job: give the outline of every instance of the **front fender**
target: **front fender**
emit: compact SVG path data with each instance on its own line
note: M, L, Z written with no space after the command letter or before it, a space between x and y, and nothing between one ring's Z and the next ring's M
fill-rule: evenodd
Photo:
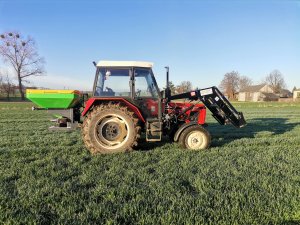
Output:
M176 132L174 136L174 141L177 142L179 138L181 133L187 128L194 125L197 125L202 126L200 125L196 122L191 122L189 123L185 123L179 127L179 128Z

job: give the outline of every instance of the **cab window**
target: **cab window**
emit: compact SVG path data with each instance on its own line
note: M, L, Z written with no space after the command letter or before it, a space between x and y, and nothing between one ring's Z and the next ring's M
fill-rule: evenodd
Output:
M130 79L130 70L128 69L100 69L98 75L98 80L95 92L95 96L117 96L130 97L130 87L129 83Z
M135 83L135 95L138 97L152 97L156 98L158 97L158 93L156 87L153 77L151 69L135 69L134 73Z

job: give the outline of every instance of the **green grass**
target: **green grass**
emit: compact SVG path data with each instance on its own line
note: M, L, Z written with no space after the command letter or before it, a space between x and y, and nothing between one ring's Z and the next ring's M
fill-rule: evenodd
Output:
M300 224L300 104L274 103L235 103L236 107L244 113L249 126L242 129L219 125L208 115L209 130L213 136L212 147L208 150L196 152L186 151L171 143L143 144L142 149L128 154L120 154L91 156L84 147L79 130L72 133L50 132L46 129L50 125L47 114L43 111L31 111L31 103L0 103L0 221L5 224L32 223L43 224L52 222L62 224L235 224Z

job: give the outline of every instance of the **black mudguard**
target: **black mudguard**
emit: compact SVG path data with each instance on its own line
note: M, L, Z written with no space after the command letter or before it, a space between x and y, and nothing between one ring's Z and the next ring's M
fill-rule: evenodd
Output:
M191 126L197 125L202 126L200 125L196 122L191 122L189 123L185 123L179 127L179 128L176 132L174 136L174 141L177 142L179 138L181 133L187 128Z

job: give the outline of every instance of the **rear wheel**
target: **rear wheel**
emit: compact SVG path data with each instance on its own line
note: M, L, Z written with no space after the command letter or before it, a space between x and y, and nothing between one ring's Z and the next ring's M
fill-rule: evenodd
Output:
M211 137L208 131L201 126L197 125L192 125L194 126L187 127L181 134L179 138L179 142L181 146L187 149L194 150L198 150L207 149L210 145L211 141Z
M132 150L133 146L137 145L137 140L140 136L140 127L138 124L138 120L132 111L130 111L127 107L121 106L118 104L104 104L95 107L89 114L85 120L83 124L83 139L87 147L92 154L99 153L105 154L109 153L124 152Z

